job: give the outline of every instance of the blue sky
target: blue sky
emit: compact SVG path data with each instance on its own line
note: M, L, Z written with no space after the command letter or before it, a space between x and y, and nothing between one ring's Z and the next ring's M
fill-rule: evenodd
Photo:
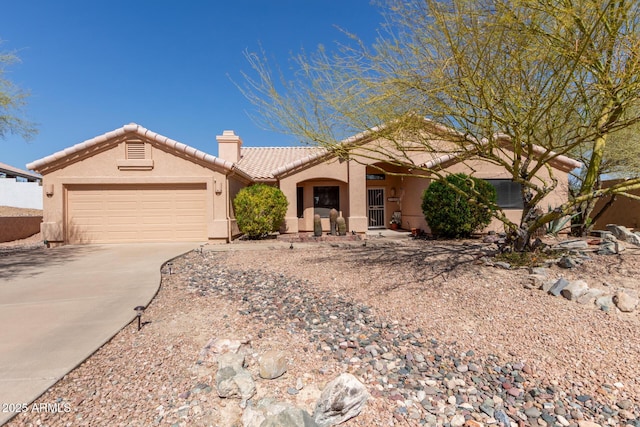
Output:
M173 0L3 0L0 21L0 51L16 51L22 62L11 66L5 77L31 93L25 112L27 118L38 124L39 134L29 143L11 134L0 142L0 162L24 169L26 164L72 145L132 122L212 154L218 154L214 137L226 129L233 129L242 137L245 146L278 146L296 143L291 137L258 128L247 114L253 109L231 80L241 81L241 71L250 71L243 52L260 50L260 46L285 69L292 53L315 50L320 43L328 47L345 38L335 26L354 33L367 42L372 41L382 20L379 10L367 0L237 0L233 1Z

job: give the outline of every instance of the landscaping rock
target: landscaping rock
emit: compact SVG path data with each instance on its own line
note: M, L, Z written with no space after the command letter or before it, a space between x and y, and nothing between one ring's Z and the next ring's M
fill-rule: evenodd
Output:
M581 280L577 280L575 281L571 281L565 288L560 291L560 294L565 298L571 301L575 301L582 296L587 293L589 288L586 282Z
M595 303L596 307L603 311L608 312L615 306L612 295L604 295L600 297L598 297L595 301Z
M633 312L637 307L639 302L638 298L634 297L623 291L618 291L613 297L613 302L620 311L625 312Z
M247 370L243 368L244 360L244 356L238 354L228 353L218 356L218 370L216 374L216 385L219 396L223 398L232 398L236 397L241 399L241 406L244 407L247 400L254 396L256 389L255 383L251 375Z
M630 243L637 246L640 246L640 236L637 234L632 232L627 228L623 226L611 224L606 225L607 230L614 234L617 239L626 242Z
M556 249L578 250L583 250L588 248L588 244L586 240L576 239L574 240L570 240L561 242L555 245Z
M532 267L528 270L531 275L535 275L547 278L550 272L550 269L545 267Z
M507 270L511 269L511 265L510 264L506 262L499 261L494 263L494 266L499 268Z
M328 384L324 389L314 411L314 421L321 427L327 427L342 423L356 416L360 413L369 397L366 387L351 374L343 373Z
M624 245L617 241L605 241L603 240L598 247L597 254L602 255L613 255L618 254L625 250Z
M586 305L594 304L596 300L607 293L603 290L595 288L590 288L592 289L588 289L586 293L579 297L578 296L577 303Z
M562 290L566 288L569 284L569 283L566 279L562 278L560 278L554 283L548 291L548 293L552 294L554 296L558 296L560 295Z
M525 284L525 288L530 289L542 289L544 285L548 280L546 276L536 274L532 274L527 277L531 280Z
M274 379L283 375L287 369L287 361L284 353L276 350L271 350L263 354L260 358L260 365L259 374L262 379Z
M275 415L268 416L259 427L318 427L318 425L306 411L298 408L289 408Z
M242 419L243 427L260 427L267 417L271 417L293 407L291 404L277 401L272 398L264 398L259 400L256 404L252 404L249 402L242 415Z
M562 268L569 269L574 268L578 265L579 265L574 258L564 255L557 263L557 265Z

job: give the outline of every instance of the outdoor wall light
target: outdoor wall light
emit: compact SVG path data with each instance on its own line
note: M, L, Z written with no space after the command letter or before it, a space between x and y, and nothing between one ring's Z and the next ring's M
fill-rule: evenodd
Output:
M52 184L49 184L45 185L45 193L47 197L52 197L54 194L54 187Z
M223 189L223 187L222 182L215 181L215 193L219 195L222 193Z
M143 306L137 306L133 309L136 311L136 314L138 322L138 331L142 330L141 329L141 318L143 311L144 313L145 307Z

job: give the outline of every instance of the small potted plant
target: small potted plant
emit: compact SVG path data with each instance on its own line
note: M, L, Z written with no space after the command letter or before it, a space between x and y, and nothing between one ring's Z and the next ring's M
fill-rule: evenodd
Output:
M402 221L401 220L401 211L397 211L393 213L392 218L390 221L390 229L395 230L396 230L401 227L400 226Z

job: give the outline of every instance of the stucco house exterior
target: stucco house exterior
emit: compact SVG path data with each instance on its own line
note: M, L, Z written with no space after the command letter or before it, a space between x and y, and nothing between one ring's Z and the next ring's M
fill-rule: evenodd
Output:
M335 207L347 221L347 231L363 233L372 228L387 228L394 214L401 222L401 229L428 229L421 210L421 195L431 180L403 166L393 166L380 159L357 154L369 144L381 144L370 139L366 132L343 141L351 147L350 159L344 159L325 149L314 147L243 147L242 139L231 130L217 136L218 156L213 156L132 123L30 163L27 167L42 174L44 218L42 225L43 239L53 244L188 241L229 242L240 234L234 218L232 200L241 188L257 182L278 186L290 202L281 232L292 233L313 231L313 214L322 214L324 228L328 229L328 211ZM476 159L461 162L449 154L415 152L412 162L441 168L448 173L464 172L491 181L498 189L500 200L508 215L517 221L521 213L514 195L518 190L498 167ZM566 201L568 172L580 165L574 160L559 155L551 166L560 185L544 202L554 206Z

